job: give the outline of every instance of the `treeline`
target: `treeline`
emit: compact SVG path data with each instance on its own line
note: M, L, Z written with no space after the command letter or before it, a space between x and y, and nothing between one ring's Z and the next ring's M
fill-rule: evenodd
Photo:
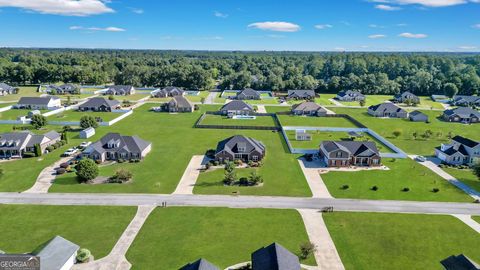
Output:
M100 85L109 83L160 87L173 85L190 89L211 89L215 87L222 89L241 89L248 87L260 90L315 89L320 92L337 92L345 89L358 90L366 94L392 94L407 91L420 95L440 94L453 91L462 94L478 94L480 90L480 54L390 53L316 53L272 52L210 52L188 51L160 51L53 49L0 49L0 81L10 83L14 85L65 82Z

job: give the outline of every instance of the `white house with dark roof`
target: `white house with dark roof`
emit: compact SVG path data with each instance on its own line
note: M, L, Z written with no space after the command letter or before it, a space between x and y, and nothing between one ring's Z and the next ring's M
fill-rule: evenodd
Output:
M242 90L237 93L235 98L238 100L260 100L261 98L261 96L259 92L255 90L250 88L245 88L247 89Z
M181 270L220 270L220 269L208 261L202 258L192 263L189 263L184 266L179 269Z
M233 161L238 159L245 162L252 161L259 161L263 159L266 153L266 149L265 145L261 142L255 139L241 135L237 135L228 138L218 143L215 154L215 160L220 162L224 162Z
M426 114L420 111L416 110L409 113L409 117L410 121L415 122L428 122L429 118Z
M178 96L183 96L185 95L185 91L182 89L177 87L171 86L155 90L151 92L151 96L157 98L162 98Z
M10 95L11 94L15 94L17 92L17 88L11 86L5 83L0 83L0 96Z
M171 112L193 112L194 110L194 106L188 99L183 96L179 95L180 96L173 96L173 98L168 102L163 105L164 109L164 111Z
M327 110L321 106L315 103L315 102L306 101L299 104L296 104L292 106L292 111L291 109L292 114L297 115L318 116L326 116L327 114Z
M61 101L60 98L52 96L47 96L49 97L21 97L17 104L12 107L19 109L40 110L53 110L62 107Z
M359 91L353 90L348 90L346 91L342 91L337 94L336 99L342 101L350 102L353 101L358 101L365 100L365 96L361 93Z
M234 100L222 106L219 112L224 115L232 116L237 115L249 115L254 113L255 112L253 106L242 101L238 100Z
M370 106L368 109L368 114L369 114L376 117L381 117L400 118L407 118L409 113L405 110L394 104L389 102L379 104Z
M301 268L300 262L298 256L297 256L279 244L277 243L273 243L268 246L260 248L251 254L252 270L300 270Z
M151 151L152 143L142 139L137 136L124 136L117 133L108 133L99 140L86 148L82 154L82 156L101 162L110 161L115 161L120 159L125 160L141 160Z
M50 131L44 134L35 134L26 130L25 132L12 132L0 134L0 159L11 158L22 158L25 153L29 152L34 154L34 149L37 144L40 146L42 153L45 153L47 147L61 140L61 135L55 131Z
M45 89L42 92L52 93L61 95L68 94L78 94L80 93L80 89L78 86L71 84L64 84L62 85L49 85L43 86L41 87Z
M81 111L85 111L106 112L111 112L112 110L119 109L121 106L119 101L117 100L112 100L101 97L95 97L88 100L82 104L78 106L78 110Z
M464 137L460 136L454 136L450 144L443 144L439 147L435 148L435 156L441 160L444 163L451 165L470 165L475 164L480 161L480 142L474 141Z
M68 270L72 268L76 261L77 252L81 248L73 242L71 242L60 236L56 236L48 242L41 250L34 255L40 257L40 270Z
M288 90L286 99L291 99L300 100L298 99L313 100L316 96L315 91L313 90Z
M452 122L459 122L468 124L475 123L479 123L480 121L480 112L468 107L460 107L453 109L445 110L442 117L445 121Z
M356 141L324 141L320 144L319 155L322 160L323 160L327 167L338 167L361 166L381 166L381 158L375 143L367 141L366 142Z
M135 94L135 88L131 85L112 85L114 86L109 86L105 92L106 95L128 95Z
M420 98L414 94L408 91L405 92L401 93L400 93L394 96L394 101L398 103L405 103L409 102L415 104L419 104L420 102Z

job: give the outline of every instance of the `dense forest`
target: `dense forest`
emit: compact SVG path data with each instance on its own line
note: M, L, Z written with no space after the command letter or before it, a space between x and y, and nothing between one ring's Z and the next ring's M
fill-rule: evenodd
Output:
M0 81L16 85L64 82L99 85L110 83L160 87L173 85L190 89L210 89L216 87L223 89L240 89L249 87L260 90L315 89L320 92L337 92L345 89L358 90L366 94L393 94L407 90L420 95L441 94L454 91L463 94L480 94L480 54L406 53L318 53L296 52L227 52L171 51L101 50L63 49L0 49Z

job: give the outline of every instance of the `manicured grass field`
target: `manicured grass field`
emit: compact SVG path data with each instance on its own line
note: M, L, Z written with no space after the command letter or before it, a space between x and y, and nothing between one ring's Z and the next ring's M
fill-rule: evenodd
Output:
M0 249L8 253L28 253L34 250L57 235L61 236L68 240L73 242L82 247L90 250L96 259L106 256L111 250L135 214L137 208L133 207L84 206L64 206L32 205L0 205L0 227L2 231L2 237L0 237Z
M150 95L151 94L141 93L137 94L136 92L136 94L128 95L122 96L124 95L114 95L113 97L117 100L121 102L125 100L127 100L133 102L137 101L143 98L149 97ZM108 97L108 95L107 95L104 97Z
M336 127L357 128L354 124L347 119L340 117L325 117L305 116L283 115L278 115L278 117L282 126L288 126L311 127Z
M357 213L337 212L323 215L325 222L346 269L351 270L387 269L392 270L419 269L443 269L439 262L452 255L464 254L476 262L480 261L480 250L477 246L480 242L480 235L457 219L451 216L441 215L392 214L376 213Z
M295 136L296 132L292 130L290 131L285 131L293 148L297 148L306 149L317 149L322 141L337 141L350 140L350 137L347 132L333 132L311 131L306 132L312 135L312 141L297 141ZM355 139L355 141L372 141L376 143L379 152L384 153L394 153L391 149L382 143L372 136L367 133L363 133L363 137Z
M18 117L27 116L28 112L32 111L33 110L23 109L12 109L2 112L0 112L0 120L17 120ZM40 110L42 114L43 113L48 112L48 110ZM0 107L4 107L3 105Z
M251 253L264 246L277 242L294 253L299 254L299 244L309 241L300 215L295 210L247 209L211 208L171 207L169 208L157 208L147 220L127 253L127 260L132 263L134 269L158 269L160 261L162 269L177 269L190 262L203 258L223 269L234 264L249 261ZM315 265L315 258L311 257L301 263L309 265Z
M279 104L278 100L275 98L266 98L268 99L254 100L246 100L246 103L253 104Z
M193 155L205 154L207 150L216 148L219 141L238 134L252 137L263 142L267 149L267 155L262 173L265 182L263 187L251 189L249 193L261 195L310 196L311 193L300 169L295 155L289 154L280 133L269 131L240 130L196 129L192 126L204 111L216 110L219 106L201 106L201 110L192 113L174 114L150 112L151 104L147 104L136 109L132 115L112 126L107 128L101 127L96 130L96 135L88 140L95 141L108 132L117 132L127 135L137 135L141 138L152 142L152 150L141 163L129 163L117 164L100 168L100 175L110 177L118 168L128 168L133 174L133 182L129 184L116 184L94 185L78 184L74 174L67 174L59 177L51 188L51 192L112 192L143 193L170 193L174 191L189 162ZM202 193L229 193L228 189L214 185L203 187Z
M474 175L472 170L466 169L446 168L441 168L445 171L462 182L466 184L475 190L480 192L480 179L476 176Z
M210 91L201 91L200 90L199 95L195 96L191 95L185 95L186 98L192 102L201 102L202 97L203 98L206 98L208 96L209 92Z
M450 141L447 137L450 131L452 136L461 135L473 140L480 140L480 124L467 125L458 123L445 122L436 118L443 112L439 111L422 111L430 117L430 123L416 122L412 122L407 119L400 119L394 118L388 119L376 118L367 114L367 109L360 109L338 108L331 108L337 113L343 113L351 116L390 141L404 151L410 154L415 154L427 156L433 155L435 147L440 146L441 143L446 143ZM426 139L421 136L426 130L430 130L434 133L430 138ZM397 138L392 135L394 130L399 130L402 134ZM418 136L415 140L412 133L417 132Z
M102 112L83 112L71 110L63 112L53 115L49 116L47 119L49 121L80 121L81 117L86 115L91 116L95 118L99 117L100 118L105 122L112 120L122 115L122 113Z
M368 108L368 106L375 105L382 103L389 100L393 99L393 95L366 95L366 100L365 107ZM418 108L429 109L443 109L443 107L440 103L433 101L430 97L424 96L419 96L420 100L420 104L417 105ZM347 106L360 106L359 102L358 101L350 102L345 102L341 101L341 103ZM405 104L398 104L401 106L408 106Z
M394 161L391 159L386 158L381 160L384 165L390 168L390 170L379 170L348 172L330 172L320 175L333 197L340 198L374 199L385 200L400 200L433 201L472 202L473 199L460 190L432 172L427 168L417 163L410 159L398 159ZM372 186L377 186L379 190L375 191L371 190ZM433 188L439 188L439 193L432 192ZM407 192L401 190L406 187L411 189ZM349 189L343 189L343 185L348 185Z
M69 97L72 100L76 100L88 98L93 96L95 94L84 94L70 95L66 94L68 95L57 95L57 97L61 98L63 100L68 100Z
M256 116L256 119L234 119L224 116L207 114L203 120L202 120L201 124L206 125L216 125L239 126L262 126L275 127L275 123L273 117L267 116Z
M476 222L480 223L480 216L472 216L472 220L473 218Z
M0 96L0 101L17 101L22 97L31 97L40 96L42 93L37 92L38 87L36 86L21 86L20 85L18 94L8 95L4 96Z

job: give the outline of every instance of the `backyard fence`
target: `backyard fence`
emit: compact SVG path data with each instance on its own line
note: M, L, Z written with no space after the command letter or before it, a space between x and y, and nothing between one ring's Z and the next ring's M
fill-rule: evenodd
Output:
M207 115L217 115L221 116L222 114L219 112L208 111L204 113L203 113L194 125L195 128L214 129L227 129L250 130L262 130L281 131L281 128L280 123L276 115L271 113L258 113L250 114L251 116L268 117L272 117L274 120L275 126L264 126L232 125L207 125L201 124L201 123Z

